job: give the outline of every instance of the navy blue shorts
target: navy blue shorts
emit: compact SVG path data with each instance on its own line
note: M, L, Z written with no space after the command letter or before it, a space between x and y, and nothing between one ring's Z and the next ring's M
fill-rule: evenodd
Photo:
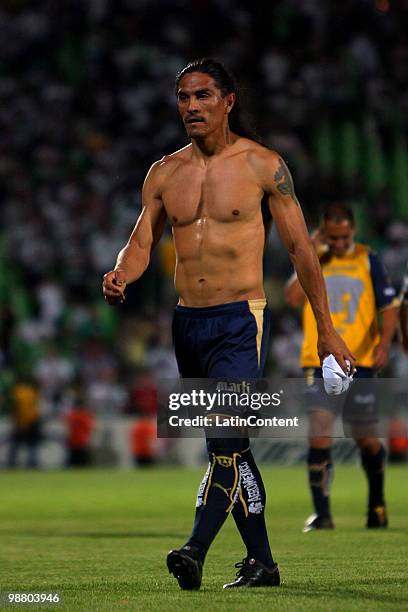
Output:
M347 393L337 396L332 396L327 394L324 389L321 368L304 368L307 382L306 400L306 404L308 411L313 411L321 408L326 409L336 414L342 414L343 420L348 421L363 422L376 421L378 418L378 408L375 390L375 386L372 382L376 377L376 372L373 368L361 367L357 366L357 371Z
M262 378L267 352L267 346L270 328L270 313L264 299L241 301L214 306L199 308L176 306L172 327L174 347L180 375L184 378Z
M172 328L175 352L181 377L189 379L254 379L262 377L265 366L270 325L270 313L264 299L259 300L241 301L214 306L199 308L176 306ZM215 438L209 437L206 430L208 452L232 451L241 452L249 447L249 439L244 431L236 431L232 428L229 437ZM213 411L227 415L242 414L242 408L234 406L220 408L218 405Z

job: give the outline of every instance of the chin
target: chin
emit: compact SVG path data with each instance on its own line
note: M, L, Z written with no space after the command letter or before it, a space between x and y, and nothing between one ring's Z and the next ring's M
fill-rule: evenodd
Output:
M198 124L194 124L192 125L188 125L186 129L189 136L194 137L202 137L207 135L208 131L205 127L201 126Z

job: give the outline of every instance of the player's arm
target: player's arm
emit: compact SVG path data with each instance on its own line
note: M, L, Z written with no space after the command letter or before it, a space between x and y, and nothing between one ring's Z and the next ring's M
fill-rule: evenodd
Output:
M395 334L398 323L399 310L397 305L395 305L384 309L381 313L382 317L380 341L375 348L374 355L374 360L373 367L380 369L386 367L388 363L390 349L392 340Z
M160 171L160 162L156 162L149 171L144 183L142 197L142 211L131 234L127 243L118 255L115 268L104 275L103 286L103 293L106 300L109 304L116 304L124 301L124 292L127 285L139 279L149 265L151 254L162 235L165 226L167 215L161 197L161 188L163 177Z
M285 287L285 299L287 304L293 308L299 308L303 306L307 298L303 289L295 272L288 280ZM311 238L312 243L318 254L324 245L320 229L317 229L312 233Z
M401 304L399 314L400 318L401 338L402 345L405 352L408 353L408 270L404 277L400 297Z
M306 295L302 288L296 273L296 271L289 279L285 287L285 299L287 304L293 308L301 308L307 300ZM326 252L328 247L325 241L321 228L319 227L311 233L310 238L318 256L321 257Z
M408 354L408 299L402 301L400 309L400 316L401 336L401 340L404 351Z
M389 353L392 340L395 334L398 323L399 306L400 302L396 296L396 292L380 259L376 253L370 252L369 254L370 272L375 298L377 309L381 318L381 329L380 340L374 351L374 361L373 366L379 369L385 367L388 363Z
M294 266L299 282L311 305L317 323L318 335L318 352L321 360L331 352L345 372L347 371L346 358L352 363L356 362L354 356L334 329L329 312L326 290L318 257L309 235L301 209L295 194L292 178L284 161L275 152L267 151L259 155L254 166L263 191L269 195L269 207L282 240L287 248L291 260Z

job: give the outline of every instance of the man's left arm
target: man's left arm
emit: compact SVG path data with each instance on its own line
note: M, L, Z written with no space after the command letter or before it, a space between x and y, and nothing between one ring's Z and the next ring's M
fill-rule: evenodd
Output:
M286 164L275 152L266 149L253 156L251 161L261 189L268 195L269 207L281 238L287 249L301 286L305 293L311 305L316 320L318 332L318 352L321 362L328 354L333 354L343 371L347 372L346 360L355 363L355 357L349 350L344 342L334 329L330 315L325 285L318 256L312 244L300 206L295 194L292 178Z

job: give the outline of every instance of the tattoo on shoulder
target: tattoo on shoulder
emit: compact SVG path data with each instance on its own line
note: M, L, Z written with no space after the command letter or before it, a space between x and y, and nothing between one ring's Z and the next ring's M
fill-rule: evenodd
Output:
M274 176L277 188L282 195L287 195L291 196L298 206L300 205L295 194L293 182L292 177L284 161L280 157L279 166Z

